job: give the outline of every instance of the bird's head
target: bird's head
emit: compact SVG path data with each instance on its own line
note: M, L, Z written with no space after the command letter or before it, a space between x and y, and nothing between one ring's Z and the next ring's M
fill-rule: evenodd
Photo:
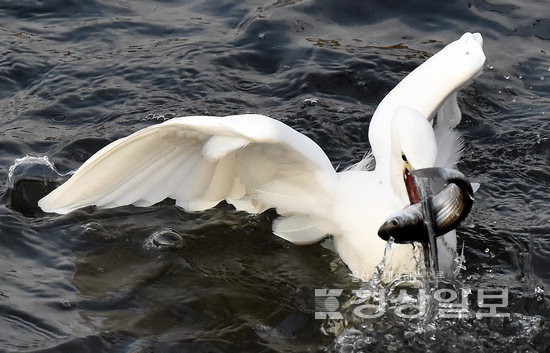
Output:
M418 169L433 167L437 156L437 147L434 132L431 123L421 114L413 108L405 106L401 106L396 108L392 117L392 123L391 127L392 137L392 148L390 169L393 189L405 203L415 203L420 201L417 189L410 171Z
M438 53L438 57L444 57L447 61L448 65L453 63L461 68L460 70L450 70L449 74L456 75L457 80L469 81L481 73L481 70L486 58L483 49L483 39L480 33L466 33L461 36L461 38L451 43Z

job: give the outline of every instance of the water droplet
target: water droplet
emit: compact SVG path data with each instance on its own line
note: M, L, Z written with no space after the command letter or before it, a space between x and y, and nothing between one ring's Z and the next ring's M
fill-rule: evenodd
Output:
M542 81L546 78L544 76L540 76L540 80Z
M305 100L304 98L304 103L309 105L313 105L317 103L318 103L318 99L316 98L306 98Z
M263 39L265 37L265 33L261 32L263 33L259 33L258 37L261 39Z
M385 250L387 251L391 251L392 249L392 247L394 243L394 238L391 236L390 236L386 244Z
M519 80L520 79L523 79L523 76L522 75L518 75Z
M353 343L354 351L362 351L366 348L368 344L366 340L362 338L359 338Z
M507 81L510 77L509 75L504 75L504 77Z
M490 249L489 248L485 248L484 252L487 253L491 252L490 251Z
M489 70L493 70L494 68L495 67L491 65L489 66L488 67Z
M69 300L61 300L60 305L63 309L71 309L76 307L76 303L73 302Z
M88 233L92 233L96 232L101 229L102 229L102 225L97 222L90 222L83 226L85 232Z

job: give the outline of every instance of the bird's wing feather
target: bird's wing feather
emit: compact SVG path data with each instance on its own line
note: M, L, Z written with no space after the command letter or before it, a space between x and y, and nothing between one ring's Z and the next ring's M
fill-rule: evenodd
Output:
M129 136L113 142L96 153L75 172L70 179L39 201L39 205L44 211L64 214L88 205L108 208L131 204L142 206L152 205L168 197L175 199L177 205L189 211L203 210L214 206L224 199L241 209L250 212L259 212L273 207L284 216L301 216L293 219L293 226L299 226L299 219L306 219L304 226L328 207L332 184L337 176L328 158L318 145L310 139L284 124L273 119L260 115L239 115L225 117L206 117L198 116L178 118L140 130ZM319 237L318 233L312 232L312 237ZM309 240L299 239L303 243Z
M455 128L460 122L462 117L460 109L457 102L457 92L454 92L444 100L439 110L438 110L436 122L434 126L434 132L438 149L437 159L434 166L450 168L455 168L461 157L463 146L463 141L459 133Z
M443 123L450 128L454 128L460 123L462 116L461 111L458 104L457 97L458 91L454 91L443 101L438 111L437 115L439 123Z
M305 245L313 243L325 237L326 232L316 219L307 216L299 215L292 215L294 216L283 217L274 221L273 228L273 232L280 237L299 245Z

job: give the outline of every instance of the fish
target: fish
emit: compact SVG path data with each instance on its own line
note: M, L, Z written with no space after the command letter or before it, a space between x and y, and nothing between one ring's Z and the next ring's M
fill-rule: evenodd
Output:
M474 192L470 183L462 173L456 170L451 169L437 168L437 171L447 184L441 191L432 197L433 223L432 227L436 237L440 236L456 228L466 217L469 213L473 205L474 197ZM395 243L409 243L416 242L429 243L427 223L424 218L422 207L422 201L408 205L401 210L389 216L379 229L378 232L379 237L387 241L392 238Z

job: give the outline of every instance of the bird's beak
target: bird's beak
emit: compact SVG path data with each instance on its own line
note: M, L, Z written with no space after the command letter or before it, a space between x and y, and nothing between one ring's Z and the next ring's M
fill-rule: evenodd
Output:
M409 163L407 163L403 171L403 178L406 188L410 203L413 204L420 202L421 200L418 189L415 179L411 173L412 168L411 167Z

